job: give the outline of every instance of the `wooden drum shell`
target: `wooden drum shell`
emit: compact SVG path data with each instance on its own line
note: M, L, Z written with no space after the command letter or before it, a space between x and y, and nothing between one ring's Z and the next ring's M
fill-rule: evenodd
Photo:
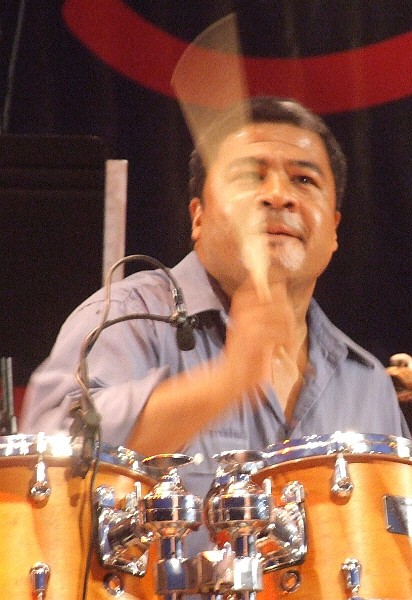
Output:
M350 498L343 500L331 494L331 481L334 473L335 455L310 457L284 462L272 467L264 469L252 478L260 484L265 478L271 478L274 497L289 481L298 481L304 486L308 547L307 557L302 565L264 574L264 591L259 594L259 600L269 600L290 598L290 600L346 600L350 597L341 568L342 563L349 558L357 559L362 565L361 584L358 595L364 599L407 600L412 599L412 538L405 534L391 533L387 530L383 497L387 495L404 497L412 499L412 463L408 460L377 455L350 455L345 455L354 489ZM290 570L299 573L301 585L294 592L285 592L282 588L282 582L286 581Z
M23 600L32 600L33 596L29 572L36 562L45 562L50 568L50 577L45 598L64 600L81 600L91 524L90 503L89 494L91 470L85 479L71 476L71 457L44 456L51 490L50 498L39 504L30 499L29 494L35 465L38 457L33 454L25 456L0 456L0 588L3 596ZM133 490L134 481L141 481L143 494L147 494L156 482L151 478L119 465L100 462L98 473L92 489L102 485L113 486L118 501ZM143 578L113 571L114 581L121 582L124 592L121 597L125 600L130 599L152 600L155 596L154 570L156 565L155 548L150 548L148 571ZM87 598L91 600L107 600L115 597L109 590L111 584L104 581L111 577L110 571L101 567L95 551L95 541L93 541L93 551Z

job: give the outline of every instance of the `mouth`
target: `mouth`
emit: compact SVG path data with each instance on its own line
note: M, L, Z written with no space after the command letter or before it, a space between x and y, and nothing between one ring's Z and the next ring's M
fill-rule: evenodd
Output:
M274 225L267 227L265 232L271 240L293 238L302 241L303 239L302 233L300 230L282 225Z

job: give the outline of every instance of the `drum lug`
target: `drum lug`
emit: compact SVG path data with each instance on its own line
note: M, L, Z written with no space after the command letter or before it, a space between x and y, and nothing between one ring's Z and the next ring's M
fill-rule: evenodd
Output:
M34 472L31 484L29 495L32 500L37 503L42 503L49 498L51 493L51 489L48 478L46 465L44 461L40 458L37 462L34 468Z
M142 528L142 520L140 504L140 483L136 482L134 493L128 495L122 502L122 508L115 508L116 498L114 489L109 486L101 485L95 491L95 501L94 506L97 517L98 554L102 565L107 568L111 568L140 577L146 574L148 562L148 549L150 545L152 536L145 533Z
M361 574L362 568L361 564L357 559L351 558L347 558L341 565L342 572L344 576L347 589L351 592L351 597L347 600L364 600L356 595L359 590L361 583Z
M48 564L40 562L36 562L30 570L30 575L32 586L32 590L36 600L44 600L46 596L46 592L50 576L50 569Z
M258 540L258 547L264 558L264 572L269 572L300 564L306 559L307 551L306 515L304 505L305 493L303 485L296 481L290 481L283 489L281 497L282 505L273 508L270 525L263 531Z
M305 498L305 493L303 485L296 481L292 481L287 484L284 488L282 492L281 500L283 505L286 505L290 503L299 504L299 505L303 503Z
M354 486L349 473L347 463L342 453L339 453L336 459L334 469L334 475L332 480L331 493L335 496L341 498L349 498L353 492Z
M49 482L46 465L43 459L43 455L47 448L47 440L45 434L42 432L38 434L36 444L36 449L38 453L38 457L37 462L34 468L34 472L29 493L30 498L35 502L39 504L45 502L49 497L51 493L51 488Z

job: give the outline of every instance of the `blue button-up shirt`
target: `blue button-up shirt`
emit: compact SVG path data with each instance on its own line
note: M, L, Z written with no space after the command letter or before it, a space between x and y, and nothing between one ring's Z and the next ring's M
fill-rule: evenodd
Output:
M185 480L192 491L203 496L207 491L216 468L213 455L224 450L245 449L263 449L270 444L293 438L316 434L330 434L338 430L410 436L391 381L379 361L355 343L331 323L313 299L308 311L309 353L308 366L291 421L287 424L273 389L257 390L253 401L246 396L189 442L181 451L201 458L201 464L185 469ZM171 271L182 289L188 314L197 316L194 350L179 351L176 341L176 329L167 323L150 320L133 320L115 324L102 332L87 358L91 393L102 418L102 438L114 447L124 444L153 389L163 380L217 356L223 347L228 310L222 295L201 264L195 252L191 253ZM104 291L100 290L75 310L62 327L51 354L31 377L21 421L21 431L27 434L42 431L49 435L62 431L67 433L71 422L69 411L74 399L79 396L79 387L74 376L83 339L100 321L104 305ZM109 319L133 313L171 315L174 311L170 280L162 270L138 272L112 285Z

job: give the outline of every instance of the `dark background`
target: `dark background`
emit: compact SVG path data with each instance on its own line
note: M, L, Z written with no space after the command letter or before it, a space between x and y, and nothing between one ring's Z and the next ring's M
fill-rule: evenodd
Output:
M243 53L247 57L307 59L366 48L412 31L412 3L408 0L334 0L263 0L230 2L198 0L95 1L5 0L0 2L0 85L2 120L0 161L1 287L0 354L13 356L16 385L24 386L32 369L48 354L62 321L76 305L101 285L102 170L105 158L120 158L129 160L127 235L127 253L146 253L172 266L185 255L190 245L187 209L187 164L192 142L177 101L170 92L120 72L76 35L84 11L94 5L95 18L88 27L98 41L102 19L114 32L105 43L112 55L121 56L138 65L147 59L149 81L161 80L165 64L172 62L176 42L188 43L217 19L234 10L238 17ZM308 77L309 96L300 87L294 95L301 101L311 100L313 109L339 99L336 80L354 100L353 107L322 111L349 158L349 182L340 230L340 248L318 286L316 295L332 321L386 363L394 352L412 352L412 258L411 245L412 135L411 112L412 74L412 56L394 53L392 75L402 84L391 98L365 105L355 104L368 78L360 69L346 86L343 73L326 74L318 90ZM147 51L149 41L139 27L142 18L161 32L155 53ZM134 28L125 38L109 4L124 9ZM69 28L64 11L69 3L76 15ZM277 90L279 95L292 95L293 83ZM253 82L252 93L265 89L264 81ZM271 76L275 85L277 78L275 65Z

